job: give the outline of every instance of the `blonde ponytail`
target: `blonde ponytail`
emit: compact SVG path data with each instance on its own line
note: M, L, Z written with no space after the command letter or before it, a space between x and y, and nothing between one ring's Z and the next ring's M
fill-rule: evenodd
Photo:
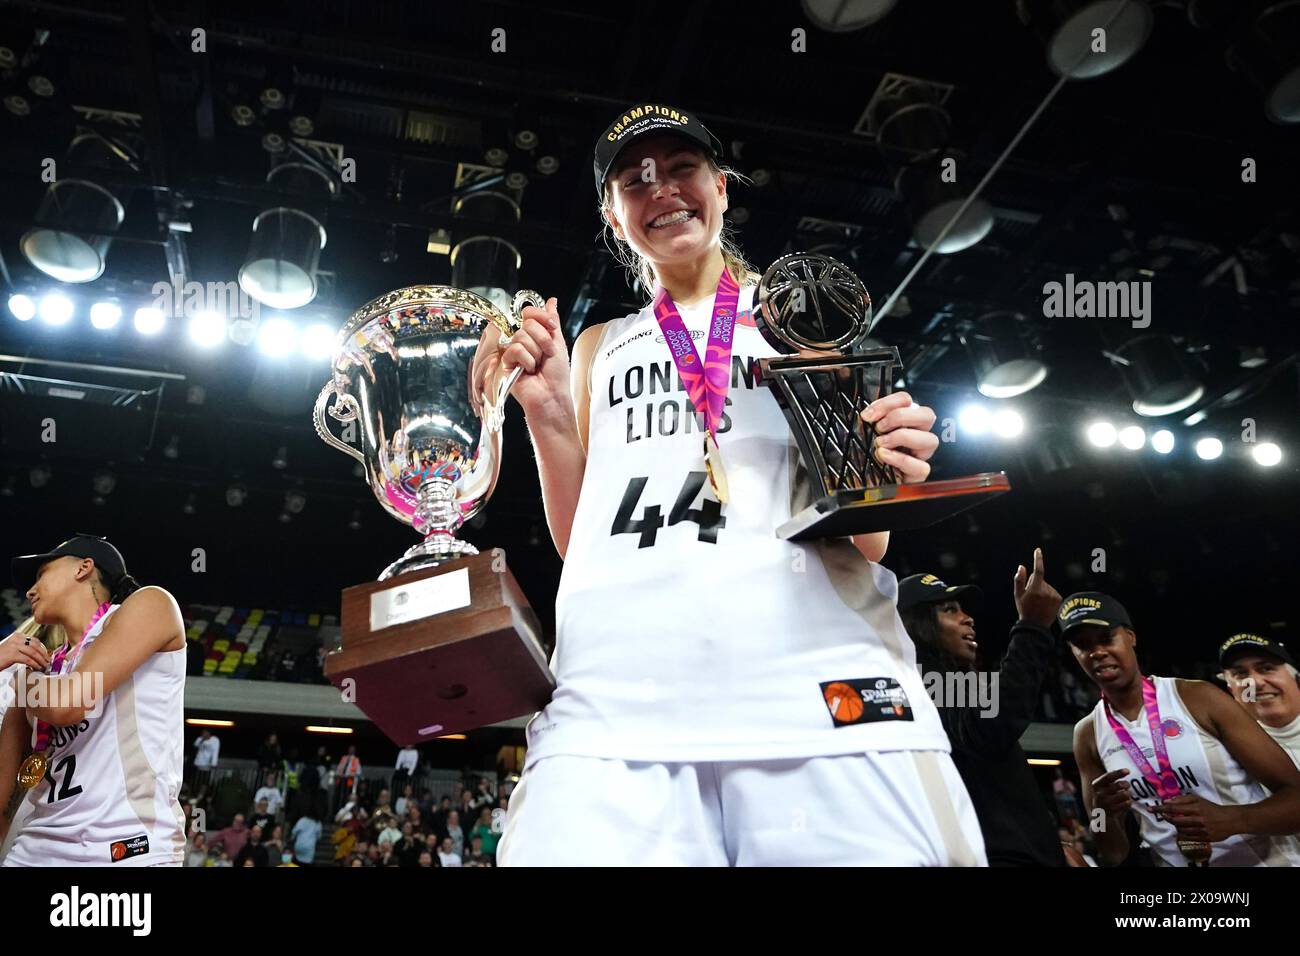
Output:
M38 624L33 617L28 617L14 632L21 640L30 637L42 643L51 654L68 642L66 631L61 624L45 625Z

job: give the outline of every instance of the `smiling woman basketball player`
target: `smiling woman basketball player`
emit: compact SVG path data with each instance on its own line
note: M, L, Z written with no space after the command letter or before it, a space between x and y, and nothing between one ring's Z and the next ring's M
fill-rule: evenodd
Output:
M14 582L27 592L37 624L61 627L72 640L53 654L46 674L23 674L24 694L5 715L0 740L0 843L9 827L19 799L25 799L24 818L2 865L182 865L184 849L184 821L178 800L183 760L183 703L186 657L183 619L173 597L160 587L142 587L128 574L118 549L102 538L80 534L47 553L13 559ZM29 739L34 753L23 760Z
M980 830L895 607L896 578L877 564L888 544L885 533L796 545L778 538L774 529L810 500L809 484L778 403L753 376L753 360L777 355L757 331L751 314L756 276L721 233L728 200L719 142L693 117L667 106L637 106L618 118L598 141L594 168L603 217L656 294L642 311L586 330L576 340L570 366L555 299L525 312L524 328L503 344L486 338L474 367L474 390L517 365L524 371L511 392L523 407L536 451L548 526L565 564L557 598L556 692L550 704L529 723L526 766L513 796L497 860L504 865L634 864L733 865L806 864L983 865ZM863 413L879 430L879 455L910 481L925 480L936 444L932 411L895 392Z

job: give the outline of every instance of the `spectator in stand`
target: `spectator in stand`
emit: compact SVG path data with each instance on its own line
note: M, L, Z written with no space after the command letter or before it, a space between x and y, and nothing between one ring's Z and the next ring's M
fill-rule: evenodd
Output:
M420 792L418 803L423 818L429 820L434 820L437 813L437 805L433 798L432 791L428 788L423 788Z
M462 790L460 794L458 803L454 803L459 812L462 819L466 821L472 821L476 819L478 815L471 805L473 798L473 794L467 790Z
M216 855L211 865L214 867L232 867L232 863L228 854L223 847L216 852Z
M422 841L416 841L412 825L408 822L403 825L400 839L393 844L393 851L400 861L400 865L407 867L415 866L418 861L418 855L422 847Z
M298 787L292 792L289 803L289 811L292 818L296 819L306 814L309 808L314 806L315 799L320 787L322 768L318 766L316 760L309 760L303 763L298 774Z
M273 865L280 863L282 855L286 852L284 841L283 825L276 823L268 830L262 832L270 834L262 841Z
M453 806L460 808L462 804L462 800L461 796L465 788L462 780L457 780L453 785L450 797Z
M423 817L430 820L433 827L436 831L445 828L448 814L454 809L450 795L443 794L435 808L431 806L427 810L425 803L421 801L421 811Z
M267 772L272 770L279 771L282 767L283 756L276 732L271 732L257 751L257 758L259 770L259 780L264 778Z
M488 806L484 806L479 810L478 821L471 832L471 837L477 836L481 839L482 853L494 861L496 848L500 835L494 824L492 816L492 809Z
M418 750L413 746L408 745L400 750L396 759L394 776L391 782L394 791L405 785L415 775L418 764Z
M400 817L404 816L408 806L416 805L413 796L413 788L409 783L403 786L402 794L397 800L394 808L396 814Z
M264 796L258 800L255 808L249 818L249 826L260 826L264 832L268 832L271 824L275 821L275 816L270 810L268 801Z
M209 845L213 847L219 847L232 857L241 851L249 836L249 830L245 823L245 816L241 814L236 814L233 819L231 825L219 831L210 838Z
M385 846L391 846L401 839L402 835L402 830L398 828L395 820L390 820L379 833L375 841L381 848Z
M461 855L454 850L451 838L448 837L443 839L439 853L439 862L442 867L463 867Z
M1073 821L1079 819L1081 815L1081 810L1077 796L1077 790L1071 780L1065 777L1062 771L1058 768L1055 772L1055 778L1053 784L1053 792L1059 820L1068 825Z
M272 816L278 818L283 804L284 795L279 788L276 771L266 771L264 779L264 785L258 789L255 795L255 803L259 803L265 799L268 804L268 809Z
M352 793L357 783L361 770L361 763L356 754L356 745L349 745L347 752L340 760L336 769L336 790L335 803L342 803L345 796Z
M190 867L201 867L207 864L208 851L205 834L200 831L192 833L189 839L183 866Z
M252 860L252 865L258 867L266 867L270 865L270 860L267 849L261 842L262 834L262 829L256 826L249 828L247 841L236 856L234 862L235 867L249 866L248 860Z
M376 819L382 815L387 815L400 818L402 815L400 811L395 811L391 804L391 795L389 789L385 788L380 790L376 799L372 812L372 819Z
M442 837L451 840L454 851L457 855L463 855L465 846L465 833L460 824L459 812L451 810L448 814Z
M366 856L366 865L376 867L382 865L383 855L380 847L372 843L368 848Z
M421 814L417 806L412 805L407 808L407 813L402 822L410 822L416 830L423 829Z
M434 868L433 855L429 850L425 849L419 853L417 866L425 868Z
M471 837L471 846L470 851L464 862L464 866L475 866L484 867L493 866L493 861L482 851L482 837L476 834Z
M367 813L372 813L374 808L374 796L371 792L370 781L363 777L358 779L355 790L358 805L367 811Z
M291 833L294 858L299 866L313 866L322 827L314 806L308 805L303 814L293 826Z
M470 809L477 811L484 807L493 808L496 804L496 798L491 789L490 783L486 777L480 777L477 784L477 791L470 802Z
M216 769L219 757L220 743L219 739L211 733L210 729L204 728L194 744L196 751L194 760L196 789L209 786L211 782L212 772Z

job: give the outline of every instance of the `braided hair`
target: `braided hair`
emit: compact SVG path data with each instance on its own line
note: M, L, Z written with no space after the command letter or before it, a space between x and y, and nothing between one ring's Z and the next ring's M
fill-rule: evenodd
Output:
M140 589L141 585L130 573L125 573L111 580L105 572L97 567L96 571L100 583L109 594L109 602L113 604L120 604L131 594Z

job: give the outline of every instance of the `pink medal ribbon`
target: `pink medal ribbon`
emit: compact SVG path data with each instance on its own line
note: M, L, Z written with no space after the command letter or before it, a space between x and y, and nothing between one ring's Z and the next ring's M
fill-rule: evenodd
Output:
M1158 708L1157 692L1153 681L1149 678L1143 678L1143 701L1159 773L1151 765L1126 729L1121 725L1112 712L1109 701L1105 701L1105 712L1110 726L1136 768L1164 801L1180 795L1181 791L1177 776L1172 769L1168 754Z
M721 503L727 502L727 487L722 471L716 436L722 417L731 376L731 356L740 288L734 279L724 267L717 286L704 362L701 362L693 341L668 291L661 286L655 292L653 310L677 370L694 408L703 415L706 429L704 454L710 482Z
M98 608L89 623L85 631L69 666L69 672L74 669L86 647L85 638L98 622L111 607L111 602L104 602ZM39 753L47 749L50 730L52 726L45 721L36 720L36 739L34 750ZM66 643L52 655L49 674L56 677L62 673L65 660L69 654L70 647Z

